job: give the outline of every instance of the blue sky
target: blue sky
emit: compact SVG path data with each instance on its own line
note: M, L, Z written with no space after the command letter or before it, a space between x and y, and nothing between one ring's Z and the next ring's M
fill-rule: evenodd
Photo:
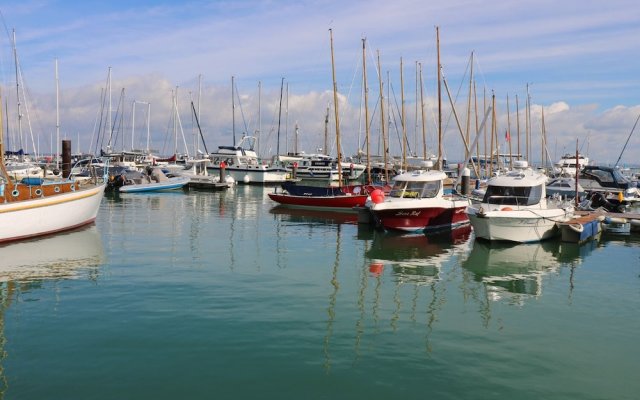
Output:
M402 56L408 134L415 134L416 61L421 62L429 116L428 131L433 132L433 101L436 91L435 26L440 26L440 47L443 70L461 118L466 118L469 55L474 52L474 74L479 92L497 95L500 132L507 130L506 97L510 97L510 111L515 117L515 95L523 108L527 83L530 89L534 135L541 131L541 112L544 108L549 151L553 157L575 148L576 138L583 144L583 151L602 164L615 162L640 110L640 56L640 5L635 1L466 1L430 2L422 0L372 1L122 1L97 2L9 0L1 4L5 32L0 37L0 68L4 98L15 92L11 31L15 29L22 77L30 98L34 130L44 131L46 140L55 124L54 58L59 62L61 129L65 135L89 144L109 66L112 70L114 101L126 89L125 125L130 124L131 103L134 99L152 102L151 117L155 148L162 148L171 106L171 91L178 87L184 130L191 132L188 104L198 90L198 75L203 75L202 121L209 148L231 142L231 76L235 75L244 119L236 114L237 132L257 130L258 81L262 82L261 117L263 152L273 151L274 109L279 102L280 81L284 77L289 88L286 128L289 150L295 122L300 125L300 146L309 153L319 145L324 127L324 116L332 91L329 28L333 28L338 87L344 101L340 111L344 145L354 153L363 131L361 120L361 38L367 37L370 105L373 109L378 95L375 54L380 51L383 74L388 72L397 104L400 100L400 60ZM448 159L459 159L463 146L449 110L445 145ZM633 134L622 162L637 162L640 134ZM532 152L534 161L540 158L539 139L534 136ZM510 131L516 131L514 117Z

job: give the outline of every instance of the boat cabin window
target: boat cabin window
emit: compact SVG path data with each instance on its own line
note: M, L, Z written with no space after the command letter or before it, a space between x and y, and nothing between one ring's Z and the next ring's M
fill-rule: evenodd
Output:
M426 182L422 181L396 181L389 195L392 197L401 198L432 198L437 196L441 186L441 181L430 181Z
M524 187L498 186L489 185L487 189L482 203L505 205L535 205L540 202L542 195L542 185L531 187L526 186Z

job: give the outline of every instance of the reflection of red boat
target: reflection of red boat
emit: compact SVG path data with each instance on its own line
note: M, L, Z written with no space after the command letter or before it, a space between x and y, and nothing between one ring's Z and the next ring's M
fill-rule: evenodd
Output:
M292 208L281 205L277 205L268 210L271 214L283 216L287 218L287 220L294 222L314 222L335 223L339 224L343 223L356 224L358 218L356 214L341 212L335 212L335 210L319 210L300 208Z

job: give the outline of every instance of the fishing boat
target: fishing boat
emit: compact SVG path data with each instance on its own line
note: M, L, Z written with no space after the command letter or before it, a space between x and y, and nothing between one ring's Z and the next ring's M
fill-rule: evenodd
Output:
M574 208L570 203L546 198L546 175L528 168L528 162L519 160L514 163L514 170L492 178L488 181L484 198L480 204L468 207L466 212L474 229L477 238L493 241L507 241L523 243L541 241L552 237L560 232L556 223L566 221L573 216Z
M356 212L353 207L363 207L369 196L364 187L357 187L350 191L346 188L338 187L318 187L303 185L298 185L294 182L288 182L282 185L282 189L279 193L277 187L273 193L268 193L270 199L284 206L295 208L304 208L318 210L350 212Z
M169 177L158 167L149 167L146 174L142 173L138 179L130 178L126 178L119 188L119 192L124 193L133 193L152 192L182 189L189 183L189 177L181 176Z
M214 175L218 175L221 168L226 168L227 173L233 178L235 182L251 184L259 184L280 183L286 181L289 173L285 167L280 165L269 165L260 161L254 148L256 138L251 136L246 136L241 139L238 145L230 146L218 146L218 150L210 155L211 163L207 168Z
M453 193L445 193L445 182L447 175L443 171L429 170L417 170L410 172L406 172L395 177L393 186L388 196L378 193L372 193L371 201L366 204L374 218L375 223L385 229L412 232L428 230L448 229L470 223L465 211L469 204L469 200Z

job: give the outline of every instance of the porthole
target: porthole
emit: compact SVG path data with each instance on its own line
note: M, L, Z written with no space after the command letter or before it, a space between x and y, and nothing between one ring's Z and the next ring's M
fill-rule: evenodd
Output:
M75 185L73 184L71 185L70 186L71 191L75 191Z
M61 189L60 188L59 186L55 186L54 188L54 192L57 193L59 193Z
M40 189L36 189L35 191L35 195L37 196L41 196L42 194L42 190Z
M14 189L12 192L12 196L14 197L18 197L20 193L19 192L19 191Z

